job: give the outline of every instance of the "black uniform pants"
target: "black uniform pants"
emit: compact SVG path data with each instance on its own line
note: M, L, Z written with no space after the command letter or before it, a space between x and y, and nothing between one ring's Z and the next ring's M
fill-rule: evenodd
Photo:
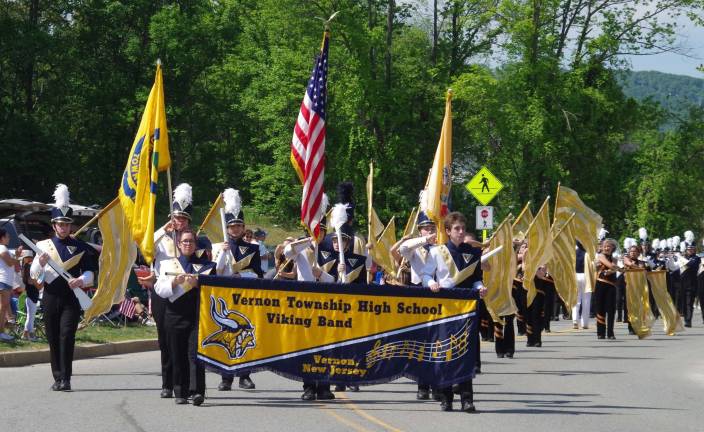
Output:
M528 308L526 325L527 343L528 346L533 346L538 343L542 344L542 340L541 336L543 328L544 318L544 304L545 296L541 289L538 291L532 303Z
M699 303L702 315L702 319L704 322L704 273L701 273L698 277L697 298L698 296L699 302Z
M624 276L620 275L617 280L616 285L616 303L615 310L617 322L618 321L628 322L628 315L626 289L627 289Z
M473 402L473 386L471 378L470 380L462 382L457 385L457 393L459 393L462 400L468 400ZM436 390L436 391L440 392L448 401L452 401L454 397L453 391L453 387L447 387Z
M688 288L683 290L683 298L684 318L685 324L691 325L692 320L693 316L693 312L694 300L697 294L695 287L686 287Z
M616 286L597 280L594 293L594 300L597 325L597 336L614 336L614 321L616 293Z
M177 322L174 326L167 328L167 337L171 359L174 396L178 398L186 398L191 394L199 394L203 395L205 392L205 369L196 359L198 328L197 323L193 322Z
M550 332L550 322L555 316L556 293L554 284L547 282L543 282L541 285L544 292L544 302L543 325L543 329L548 332Z
M72 364L74 353L76 333L81 311L77 298L72 293L68 295L55 295L45 292L42 300L47 339L49 344L52 374L55 380L70 380L72 375Z
M478 311L480 326L479 330L481 334L481 339L485 341L493 339L493 321L484 301L480 299L478 302Z
M515 352L515 335L513 322L514 320L514 315L501 316L504 322L503 326L500 322L494 322L495 348L497 355L514 354Z
M527 313L526 296L526 292L522 284L514 283L514 286L512 290L512 295L516 304L517 308L516 317L516 324L518 335L524 335L526 332L526 321Z
M167 305L169 300L161 297L155 293L153 289L150 291L151 309L157 330L158 341L161 357L161 366L162 388L167 389L173 389L173 373L166 328L164 323Z

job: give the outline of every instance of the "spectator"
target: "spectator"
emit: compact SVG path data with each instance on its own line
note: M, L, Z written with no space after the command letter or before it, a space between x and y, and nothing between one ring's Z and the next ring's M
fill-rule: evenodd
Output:
M244 234L243 237L244 241L245 241L248 243L255 243L253 240L253 231L250 229L246 229Z
M11 255L7 247L10 239L9 235L5 229L0 228L0 341L10 341L14 339L13 337L4 332L8 314L10 313L10 299L15 279L15 266L21 262ZM20 255L22 250L20 245L15 253Z
M23 340L36 341L37 339L35 334L34 323L35 316L39 300L39 290L41 286L34 280L30 278L29 274L31 265L33 260L33 252L30 250L24 250L19 257L22 263L20 273L21 279L26 295L25 304L27 316L22 337Z

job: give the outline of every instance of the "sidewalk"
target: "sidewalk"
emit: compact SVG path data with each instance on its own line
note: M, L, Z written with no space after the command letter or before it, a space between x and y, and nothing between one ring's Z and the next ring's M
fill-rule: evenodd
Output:
M140 340L134 340L96 344L75 345L74 360L140 352L158 350L158 341L155 339L142 339ZM0 368L5 367L18 367L41 363L46 363L50 362L49 349L39 349L41 350L0 352Z

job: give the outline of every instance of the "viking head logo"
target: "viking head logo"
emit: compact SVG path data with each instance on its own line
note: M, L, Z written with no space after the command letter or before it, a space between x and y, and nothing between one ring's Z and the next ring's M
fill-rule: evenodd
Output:
M243 357L247 350L256 346L256 342L254 332L254 327L249 319L243 315L235 311L228 310L224 299L218 298L217 302L220 306L220 312L218 310L215 299L211 294L210 299L211 307L210 314L212 319L220 326L219 330L206 337L201 343L202 347L209 345L217 345L223 347L228 353L230 359L237 359Z

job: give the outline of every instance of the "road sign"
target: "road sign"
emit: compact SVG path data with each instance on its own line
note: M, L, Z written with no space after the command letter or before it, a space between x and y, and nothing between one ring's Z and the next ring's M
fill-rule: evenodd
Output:
M466 184L466 188L482 205L486 206L496 195L503 187L502 183L485 167L482 167L472 179Z
M476 230L493 230L493 206L476 206Z

